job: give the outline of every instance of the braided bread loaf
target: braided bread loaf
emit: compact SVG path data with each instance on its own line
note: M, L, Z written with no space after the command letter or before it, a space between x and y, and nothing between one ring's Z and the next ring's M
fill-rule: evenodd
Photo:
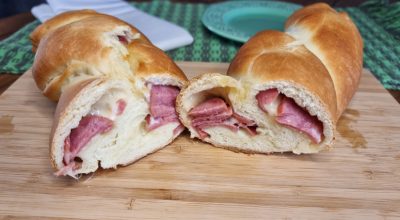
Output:
M182 90L177 100L178 104L177 110L182 122L190 131L192 137L197 137L216 146L247 152L264 153L276 152L313 153L332 145L335 135L336 123L357 89L362 69L362 40L356 27L346 14L337 12L324 3L319 3L298 10L287 19L285 32L271 31L263 31L257 34L241 47L228 69L227 76L215 73L206 74L192 80L188 86Z
M74 177L79 174L92 172L99 168L115 168L119 165L127 165L167 145L183 131L175 110L175 100L180 90L188 80L180 69L164 52L157 48L139 31L130 25L116 18L89 10L64 13L52 18L35 29L31 36L33 48L36 53L32 71L35 82L44 95L58 103L50 140L50 153L53 166L58 170L57 175L69 175Z

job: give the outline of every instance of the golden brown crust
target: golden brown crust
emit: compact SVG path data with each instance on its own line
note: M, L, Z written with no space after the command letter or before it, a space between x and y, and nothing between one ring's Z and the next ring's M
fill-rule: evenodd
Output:
M326 67L332 78L335 86L337 101L337 113L336 117L339 118L351 99L357 89L361 74L363 59L363 44L362 39L355 25L346 13L336 11L324 3L317 3L299 10L289 17L285 25L286 29L289 33L294 30L301 35L307 36L307 40L299 36L300 40L308 41L305 46L312 51L322 62Z
M228 74L237 78L247 75L266 81L283 79L291 80L305 86L310 91L321 99L329 108L334 122L336 122L348 104L357 89L362 70L363 46L361 37L356 27L346 13L338 13L328 5L324 3L318 3L302 8L289 17L286 23L286 34L273 31L260 32L247 42L239 51L228 70ZM336 100L332 100L332 93Z
M176 80L181 81L183 85L186 83L187 79L185 75L182 71L171 58L166 55L163 51L158 48L140 41L134 41L128 45L128 55L127 60L135 76L140 77L146 78L148 76L153 75L160 76L164 75L175 78Z
M85 9L87 10L70 11L62 13L48 20L44 23L35 28L35 29L30 35L30 39L32 44L32 48L33 52L36 52L37 46L38 46L41 39L47 34L62 26L66 25L73 22L78 21L91 16L98 14L97 11Z
M43 91L44 95L55 101L59 98L62 87L69 83L73 83L75 77L81 79L87 77L110 75L117 74L116 69L123 66L124 59L116 60L115 55L116 51L112 46L108 45L104 38L106 34L120 27L124 27L130 29L133 34L139 34L138 38L133 40L153 46L149 40L139 31L126 23L116 18L107 15L99 14L95 14L78 21L60 27L48 34L42 39L38 48L32 70L33 77L39 88Z
M324 65L320 62L318 58L303 46L295 44L295 39L284 33L276 31L264 31L257 34L253 37L243 46L242 46L232 62L228 70L228 75L238 78L247 78L253 81L261 84L276 81L287 81L293 84L296 84L304 88L318 98L319 98L329 112L332 119L336 114L336 97L334 92L326 92L329 91L334 91L332 80Z

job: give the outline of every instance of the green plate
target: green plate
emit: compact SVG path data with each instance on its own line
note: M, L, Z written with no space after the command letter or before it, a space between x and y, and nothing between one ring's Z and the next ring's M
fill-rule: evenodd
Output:
M214 4L207 8L202 17L203 24L211 31L223 37L240 42L245 42L252 36L259 31L268 29L277 30L283 30L286 19L295 11L301 7L300 5L289 3L273 1L232 1L230 2L226 2Z

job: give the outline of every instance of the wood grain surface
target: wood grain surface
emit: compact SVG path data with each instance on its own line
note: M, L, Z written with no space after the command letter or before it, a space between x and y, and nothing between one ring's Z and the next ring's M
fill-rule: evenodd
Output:
M311 155L276 154L264 155L248 155L217 148L189 138L188 133L183 134L167 147L129 166L113 170L103 170L76 180L65 177L58 178L52 175L48 154L48 140L55 104L43 97L34 84L30 72L24 75L0 97L0 219L400 219L400 116L399 105L368 71L364 71L360 87L350 105L338 123L338 138L333 150ZM178 63L189 77L205 72L225 72L228 64L192 63Z

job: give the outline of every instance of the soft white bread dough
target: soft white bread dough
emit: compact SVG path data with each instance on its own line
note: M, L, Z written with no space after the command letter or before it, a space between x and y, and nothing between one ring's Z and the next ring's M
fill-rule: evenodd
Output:
M89 114L99 115L113 120L113 128L109 131L105 133L95 135L83 148L77 155L82 161L81 168L77 170L68 172L69 175L74 176L79 173L88 173L93 172L100 167L105 168L115 168L119 165L126 165L135 161L165 146L173 140L178 134L174 134L173 131L179 124L178 122L169 123L151 131L147 131L145 118L149 113L149 104L146 100L144 94L140 92L132 90L131 84L123 80L101 80L96 80L85 86L65 108L54 135L52 146L52 154L59 170L63 167L64 143L65 138L69 135L72 129L77 127L81 118ZM125 100L126 104L123 114L117 115L118 107L116 104L119 99Z
M332 141L333 133L329 119L324 114L323 105L318 105L319 101L295 84L289 85L282 82L272 82L266 85L248 82L244 80L236 80L231 77L225 75L214 73L202 75L191 82L188 87L184 89L178 98L178 106L177 110L183 123L189 130L192 138L200 136L192 125L188 113L191 109L207 99L213 97L221 97L230 105L236 113L254 121L258 124L257 135L252 136L240 128L238 132L236 132L221 126L217 126L205 128L204 131L210 135L202 140L217 146L247 152L267 153L276 152L292 152L297 154L304 153L315 153L326 147L326 145ZM298 105L307 109L311 115L316 115L324 125L324 138L322 142L318 144L313 143L307 135L288 127L278 124L275 120L280 99L277 99L266 108L269 114L263 111L259 108L256 96L259 92L271 88L277 88L283 94L294 99Z

